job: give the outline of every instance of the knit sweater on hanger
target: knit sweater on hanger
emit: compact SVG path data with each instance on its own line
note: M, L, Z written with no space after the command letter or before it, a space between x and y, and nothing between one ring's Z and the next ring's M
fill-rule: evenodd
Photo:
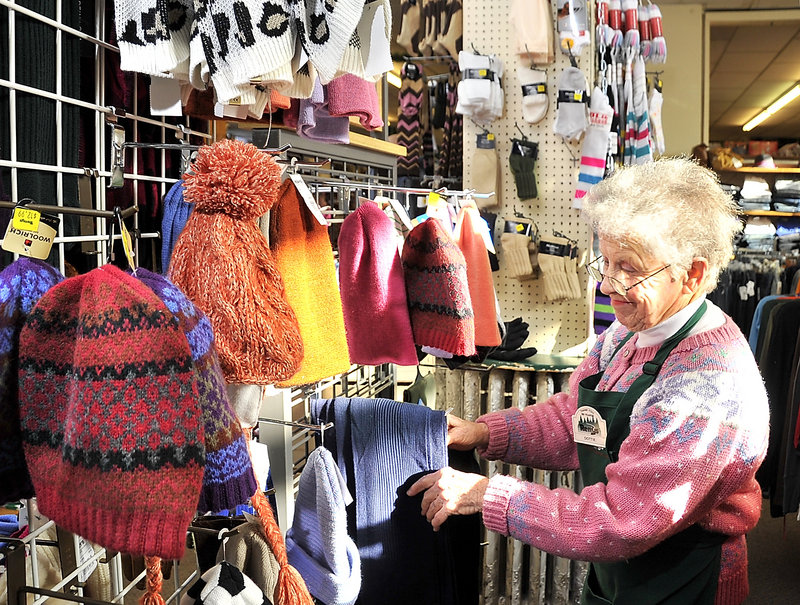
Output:
M761 490L754 476L765 455L769 430L767 399L762 379L744 336L728 316L723 325L688 337L670 354L655 382L632 408L630 436L622 443L618 461L607 466L608 483L586 486L579 495L497 474L490 479L484 500L483 519L488 528L560 556L588 561L619 561L639 555L663 540L693 524L730 536L723 546L717 605L740 604L748 592L745 534L757 524L761 509ZM478 418L490 428L490 442L482 456L541 469L570 470L579 468L571 421L576 408L579 381L603 368L605 375L597 389L625 392L642 373L643 364L653 358L659 346L636 347L639 335L634 335L611 361L615 348L628 331L616 321L599 338L591 353L571 376L569 392L558 393L542 404L492 413Z

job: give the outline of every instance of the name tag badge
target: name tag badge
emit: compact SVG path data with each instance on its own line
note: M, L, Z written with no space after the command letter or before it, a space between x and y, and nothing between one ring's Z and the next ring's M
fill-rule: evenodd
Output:
M590 406L583 406L578 408L575 414L572 418L574 437L575 442L587 445L604 448L606 444L607 434L606 422L601 416L599 412Z

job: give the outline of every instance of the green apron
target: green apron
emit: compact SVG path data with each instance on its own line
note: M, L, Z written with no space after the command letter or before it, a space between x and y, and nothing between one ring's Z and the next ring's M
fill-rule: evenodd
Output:
M717 589L721 556L721 546L727 536L703 530L699 525L694 525L667 539L642 555L625 561L609 563L591 563L581 597L581 605L652 605L656 604L687 605L713 604ZM607 481L605 470L607 465L617 460L620 447L630 430L630 416L633 406L642 394L654 381L667 357L699 321L706 309L705 301L682 328L663 343L653 360L644 364L643 373L631 386L627 392L603 392L595 391L603 373L597 373L582 380L579 386L578 409L587 406L597 412L606 424L607 432L605 447L576 443L584 486ZM597 420L588 409L589 415L581 415L582 426L590 429ZM616 349L615 355L633 334L631 332Z

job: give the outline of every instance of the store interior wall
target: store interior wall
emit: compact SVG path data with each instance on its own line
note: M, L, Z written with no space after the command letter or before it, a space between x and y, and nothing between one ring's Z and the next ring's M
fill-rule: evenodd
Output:
M662 115L667 155L690 154L692 147L703 141L703 7L698 4L682 4L680 5L662 5L661 9L668 49L667 62L663 65L658 66L658 70L663 70L662 78L664 85L664 100Z

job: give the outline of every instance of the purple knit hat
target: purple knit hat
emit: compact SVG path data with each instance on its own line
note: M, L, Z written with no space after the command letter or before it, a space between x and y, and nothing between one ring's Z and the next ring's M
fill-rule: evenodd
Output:
M45 292L65 278L58 271L44 261L26 257L21 257L0 272L0 503L8 502L33 496L33 488L23 452L19 413L18 388L19 343L20 333L26 317Z
M339 277L347 340L351 361L358 364L373 365L384 363L395 363L401 365L417 365L417 360L406 297L406 287L397 244L397 233L391 220L374 202L365 202L358 209L347 216L341 226L339 238Z
M345 117L332 117L328 108L327 92L317 78L311 98L300 100L297 133L306 138L324 142L345 144L349 143L349 119Z
M153 291L175 317L187 338L194 363L205 437L206 459L198 508L200 512L216 512L243 504L255 493L257 486L249 455L246 441L227 396L226 387L217 356L211 324L208 319L185 295L180 289L161 275L139 268L134 275Z

